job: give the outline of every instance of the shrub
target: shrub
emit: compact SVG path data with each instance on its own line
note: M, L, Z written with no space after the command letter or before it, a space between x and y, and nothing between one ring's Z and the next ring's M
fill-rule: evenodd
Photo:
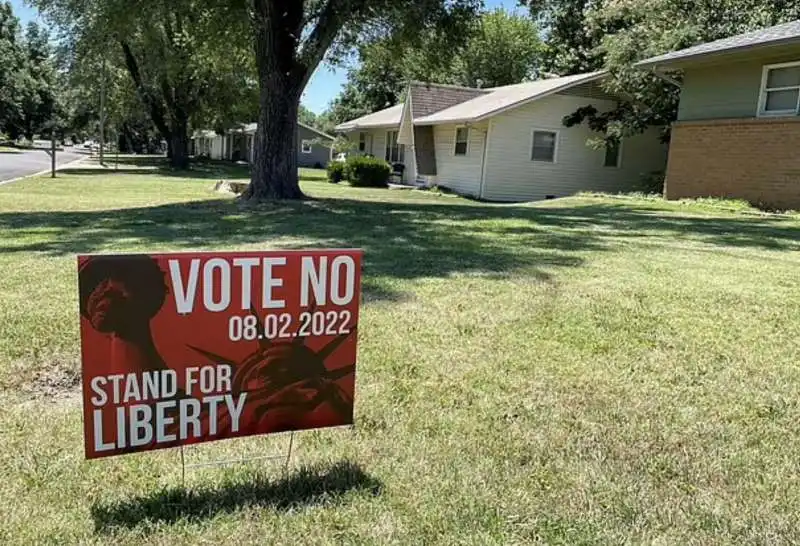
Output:
M333 161L328 164L327 170L327 178L330 183L338 183L344 179L345 173L345 163L337 161Z
M392 170L391 166L386 161L374 158L359 156L354 156L347 159L345 165L344 176L353 186L360 187L387 187Z
M665 175L664 171L653 171L642 176L634 189L635 191L643 193L647 195L651 195L655 194L659 195L663 195L664 189Z

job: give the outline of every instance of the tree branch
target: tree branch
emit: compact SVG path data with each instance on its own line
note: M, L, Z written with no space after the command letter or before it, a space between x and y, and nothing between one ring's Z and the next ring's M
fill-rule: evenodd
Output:
M165 138L169 138L171 134L165 120L165 114L163 106L159 101L155 100L145 87L143 82L138 64L128 43L124 40L120 40L120 44L122 48L127 69L133 80L136 89L140 97L150 111L151 117L154 124Z
M329 0L321 10L315 26L308 37L304 42L302 51L298 61L301 79L301 88L304 88L313 73L322 60L346 21L353 15L367 6L365 0Z

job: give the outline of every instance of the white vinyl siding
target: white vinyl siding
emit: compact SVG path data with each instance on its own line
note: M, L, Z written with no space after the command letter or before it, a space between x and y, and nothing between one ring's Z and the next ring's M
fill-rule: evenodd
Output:
M348 139L355 142L356 146L350 153L360 155L369 155L384 159L385 147L385 141L386 129L369 129L358 132L348 134ZM361 138L363 134L367 144L366 151L360 151L358 144Z
M222 136L217 136L212 139L211 148L211 152L210 157L217 160L224 159L224 146L226 137Z
M488 128L488 122L470 126L467 154L462 156L454 155L456 132L456 125L443 125L434 127L434 134L437 176L435 183L463 194L475 196L479 196L485 134Z
M483 197L488 200L505 201L520 201L544 199L548 196L563 197L582 191L607 191L612 192L628 190L640 180L642 174L664 169L666 164L666 146L660 143L655 129L624 140L624 159L618 168L605 168L605 150L587 147L587 139L599 136L584 125L567 128L562 123L564 116L573 113L577 108L591 104L603 112L614 107L614 102L566 95L554 95L499 115L492 119L492 130L488 145ZM531 161L532 129L558 131L558 138L556 163Z
M759 116L768 116L797 115L800 108L800 62L767 65L763 69L762 82L759 103Z

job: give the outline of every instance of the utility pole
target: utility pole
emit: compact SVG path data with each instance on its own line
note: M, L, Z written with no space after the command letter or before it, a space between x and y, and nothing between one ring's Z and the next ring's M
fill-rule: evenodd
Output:
M115 170L118 170L119 162L119 133L117 127L115 123L115 134L116 138L115 149Z
M100 122L99 137L100 141L99 156L100 164L104 166L104 152L105 140L104 129L106 113L105 112L106 78L106 62L104 57L103 60L101 74L100 108Z
M51 128L51 178L56 178L56 138L55 123Z

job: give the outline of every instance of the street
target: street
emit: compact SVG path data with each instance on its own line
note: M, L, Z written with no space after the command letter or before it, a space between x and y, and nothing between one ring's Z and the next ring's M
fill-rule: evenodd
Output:
M39 149L34 149L32 150L20 150L10 153L0 152L0 183L24 176L34 174L51 168L51 157L47 150ZM62 166L79 158L86 155L70 150L56 153L57 165Z

